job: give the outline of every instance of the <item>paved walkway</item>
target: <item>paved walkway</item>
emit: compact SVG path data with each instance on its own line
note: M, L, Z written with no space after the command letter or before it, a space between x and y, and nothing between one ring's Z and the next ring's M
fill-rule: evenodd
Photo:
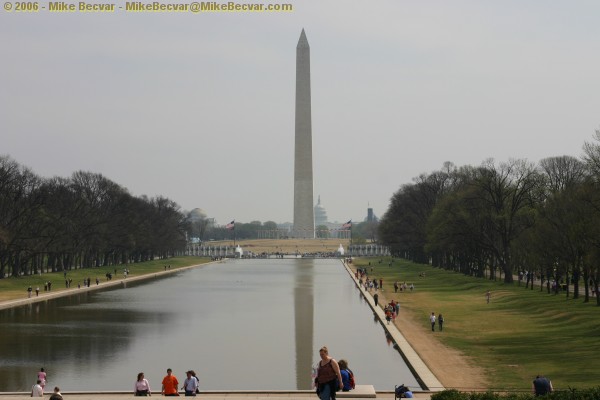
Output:
M443 386L418 356L414 350L395 326L382 324L398 346L403 357L423 387L424 391L414 393L415 397L424 400L429 400L432 392L443 390ZM27 298L0 302L0 309L9 308L46 301L50 299L111 287L125 285L129 282L152 279L164 275L208 264L200 264L138 276L134 276L102 282L98 285L87 287L64 289L42 293L38 296ZM206 391L197 396L202 400L275 400L279 399L286 400L295 399L318 398L313 391ZM64 400L124 400L134 397L132 393L107 391L105 392L67 392L63 393ZM341 398L362 399L383 398L394 399L394 392L376 392L372 385L357 385L356 390L349 392L338 392L337 397ZM373 310L378 316L381 321L386 320L382 308L375 306L372 296L359 285L352 270L344 263L345 268ZM21 400L25 397L30 397L30 392L0 392L0 400ZM51 393L46 393L45 397L49 397ZM161 395L155 393L155 397Z
M391 337L394 342L398 347L402 355L408 366L424 389L433 392L441 391L445 389L441 383L422 360L395 325L383 323L385 320L385 314L382 308L375 305L372 295L361 286L356 278L354 273L344 261L344 266L354 281L373 311L378 317L381 324Z
M211 392L203 392L197 396L197 400L290 400L295 399L304 400L309 399L318 400L316 394L312 391L269 391L261 392L231 391L227 392L223 391ZM88 392L84 393L80 392L64 392L63 395L64 400L132 400L134 397L132 393L118 392ZM0 400L23 400L30 397L30 393L0 393ZM422 400L430 400L431 393L427 392L414 392L415 398ZM393 400L395 395L391 392L377 392L377 398ZM349 398L352 391L350 392L338 392L337 398ZM163 398L159 393L151 397ZM44 399L48 398L51 393L45 393ZM369 397L364 398L354 397L355 400L362 399L369 399Z
M97 286L94 282L88 287L83 287L62 288L56 289L50 292L40 292L39 296L32 294L31 298L25 297L21 299L2 301L0 303L0 310L41 302L60 297L73 295L81 293L113 287L122 286L126 286L128 282L133 282L143 280L150 280L165 275L175 273L189 269L207 265L211 263L224 262L223 260L183 267L175 268L137 276L129 274L127 278L114 278L109 281L101 281Z

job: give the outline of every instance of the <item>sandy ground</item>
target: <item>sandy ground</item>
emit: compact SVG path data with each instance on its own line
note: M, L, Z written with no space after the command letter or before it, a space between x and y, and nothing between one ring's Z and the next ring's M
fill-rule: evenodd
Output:
M444 345L433 335L416 322L418 317L405 308L401 309L402 317L401 325L398 320L394 323L423 361L446 389L455 389L463 391L475 390L480 391L488 387L489 383L482 369L478 367L466 356L460 352ZM384 292L379 292L379 304L386 304L392 299L387 299Z

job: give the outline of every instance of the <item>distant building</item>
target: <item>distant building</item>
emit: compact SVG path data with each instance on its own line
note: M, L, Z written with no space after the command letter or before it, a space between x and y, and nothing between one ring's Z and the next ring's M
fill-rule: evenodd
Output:
M365 220L367 222L378 222L378 219L376 215L374 214L373 210L374 209L369 207L367 210L367 216Z
M190 228L189 232L186 232L186 236L187 240L191 243L200 243L204 238L205 232L210 228L214 226L215 222L215 218L208 218L206 214L203 210L199 208L195 208L187 214L187 220L190 224Z
M190 211L188 215L188 219L192 222L196 222L201 221L207 219L207 215L206 214L203 210L199 208L196 208L191 211Z
M321 205L320 196L319 194L318 199L318 204L314 206L315 226L316 227L320 226L321 225L327 225L328 220L327 215L326 209Z
M215 224L215 219L213 218L208 218L206 213L200 208L195 208L188 213L188 219L192 224L201 222L203 223L208 227L214 226Z

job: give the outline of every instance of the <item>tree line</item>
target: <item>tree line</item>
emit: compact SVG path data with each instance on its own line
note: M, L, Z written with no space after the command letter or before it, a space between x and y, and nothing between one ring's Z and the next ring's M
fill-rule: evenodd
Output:
M583 285L584 301L588 302L591 289L597 293L600 275L600 129L592 141L584 144L582 157L563 156L546 158L535 164L518 158L499 163L490 159L477 166L458 167L447 161L441 170L415 177L412 183L403 185L391 198L390 205L379 224L379 240L389 246L394 254L419 263L424 263L478 277L503 278L505 283L512 283L515 276L523 278L527 288L533 289L535 280L540 283L540 290L554 291L565 290L567 296L579 297L579 286ZM596 295L596 303L600 306L600 298Z
M259 230L277 230L277 225L274 221L241 223L235 222L235 232L223 226L212 224L208 218L191 218L190 214L181 210L177 203L165 197L132 196L126 189L98 173L77 171L68 178L42 178L8 156L0 156L0 279L7 277L103 266L134 263L183 254L189 241L223 240L256 238Z
M153 198L132 196L128 191L100 174L80 171L67 178L42 178L7 156L0 156L0 278L45 272L138 262L169 256L185 248L187 223L186 217L175 202L161 196Z

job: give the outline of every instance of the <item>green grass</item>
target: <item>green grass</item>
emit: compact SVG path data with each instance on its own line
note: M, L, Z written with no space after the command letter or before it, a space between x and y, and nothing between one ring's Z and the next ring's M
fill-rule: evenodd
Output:
M526 390L530 388L532 378L537 374L543 374L551 378L555 388L582 387L596 387L600 381L600 369L597 361L600 354L600 307L595 306L595 298L586 304L580 299L566 299L565 294L554 295L539 291L539 286L532 291L516 284L508 285L501 282L469 277L456 273L396 259L391 268L387 265L391 259L384 259L380 265L377 260L359 259L354 261L355 267L366 267L370 272L369 261L374 269L370 277L383 279L386 293L393 293L394 280L415 284L415 292L399 293L391 297L399 300L402 307L422 316L421 327L424 333L430 331L428 316L432 311L444 314L444 333L435 333L445 345L457 349L474 360L490 378L492 389L509 389ZM488 289L492 294L490 304L486 304L485 294ZM424 272L426 277L418 276Z
M443 343L459 350L471 358L491 377L492 389L507 389L529 390L533 376L540 373L552 379L555 388L581 387L595 387L600 381L600 368L596 367L600 352L600 307L595 306L595 300L587 304L580 300L566 299L562 294L557 296L540 292L538 287L532 291L517 286L471 277L397 259L390 269L388 258L381 264L372 259L355 259L355 266L366 266L370 260L373 268L372 277L383 279L386 292L393 293L394 280L416 284L415 292L400 293L392 297L400 300L402 307L422 316L421 328L425 334L430 331L428 316L432 311L445 315L444 333L435 333ZM39 286L42 294L45 281L52 281L52 292L65 289L63 272L0 279L0 301L25 298L27 286ZM171 269L207 262L207 258L191 257L179 257L128 265L132 277L164 270L164 265L171 265ZM104 280L106 272L114 272L114 267L97 268L68 271L67 277L72 279L74 287L85 278ZM124 265L117 266L117 275L114 279L122 279ZM491 304L486 304L485 294L488 289L492 292ZM424 271L426 277L418 277Z
M63 271L54 273L44 273L40 275L30 276L12 277L0 279L0 301L27 298L27 288L31 285L34 291L32 296L35 296L35 291L36 287L40 287L40 294L44 294L44 283L48 281L52 283L52 292L60 291L65 289L65 279ZM130 272L129 276L136 276L163 271L165 265L170 265L171 269L175 269L192 265L206 263L211 259L196 257L176 257L174 258L164 259L126 265ZM90 278L94 286L97 277L101 282L105 282L105 274L110 271L113 275L113 279L123 279L124 265L104 267L81 269L67 271L67 278L72 280L72 288L77 286L78 283L83 283L84 278ZM115 269L118 271L115 276Z

